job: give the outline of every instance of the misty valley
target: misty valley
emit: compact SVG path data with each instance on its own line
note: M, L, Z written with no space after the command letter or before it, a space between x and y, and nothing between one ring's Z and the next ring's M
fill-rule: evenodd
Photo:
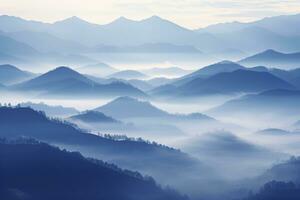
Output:
M93 24L74 16L54 23L47 23L4 15L0 16L0 199L9 200L170 200L300 200L300 28L300 14L271 17L248 23L237 22L213 25L195 30L190 30L157 16L138 21L122 17L106 25Z

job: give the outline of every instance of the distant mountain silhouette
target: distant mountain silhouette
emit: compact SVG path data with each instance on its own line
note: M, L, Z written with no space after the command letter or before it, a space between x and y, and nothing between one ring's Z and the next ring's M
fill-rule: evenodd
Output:
M299 15L294 15L273 17L249 23L241 23L237 22L214 25L200 30L191 30L180 26L157 16L138 21L131 20L121 17L110 23L101 25L90 23L77 17L72 17L53 23L47 23L25 20L17 17L7 16L0 16L1 30L8 33L19 32L43 32L63 40L60 45L56 40L50 40L48 36L42 39L46 41L54 41L53 46L64 48L79 43L84 46L95 46L99 48L100 44L100 50L115 51L119 48L109 46L143 46L138 48L133 48L137 51L148 51L157 52L157 48L161 52L169 51L178 52L178 49L182 52L194 52L196 48L208 52L224 52L225 57L229 49L235 49L236 52L248 52L253 53L270 48L281 51L300 51L299 47L300 43L299 41L300 33L299 29L289 30L292 27L296 27L299 22ZM165 44L179 46L183 46L186 48L169 48L158 44ZM148 44L155 44L161 47L148 47L142 47ZM30 46L38 47L36 42L31 40ZM66 42L71 40L73 44ZM256 43L251 42L256 40Z
M147 78L147 75L144 74L138 71L132 70L123 70L125 71L120 71L112 74L108 76L108 78L112 78L123 79L127 80L130 79L143 79Z
M121 97L114 100L103 106L96 108L95 110L106 114L113 117L117 118L146 117L165 117L170 115L166 112L157 108L148 102L138 100L133 98L127 97Z
M19 42L7 36L0 32L0 41L1 45L0 52L1 54L19 57L22 59L26 59L27 56L36 57L34 56L39 56L40 54L39 52L30 46L24 43Z
M192 72L192 70L187 70L177 67L158 68L157 67L155 68L148 69L141 71L144 73L150 76L161 77L178 77L186 75Z
M171 114L167 112L156 107L149 102L145 101L141 101L133 98L127 97L120 97L102 106L95 109L97 111L102 112L110 116L114 117L118 119L127 118L161 118L173 120L209 120L214 121L214 119L207 116L199 113L195 113L187 115L175 114Z
M186 50L195 52L195 48L191 47L185 48L188 46L197 46L201 49L211 49L223 43L208 33L197 33L192 30L187 29L157 16L155 16L139 21L130 20L122 17L106 25L98 25L87 22L77 17L72 17L52 24L30 21L15 17L5 16L0 16L0 23L4 25L0 29L6 32L31 31L45 32L62 39L80 43L86 46L97 46L101 44L117 46L135 46L147 44L167 44L181 46L185 46L182 50L186 51ZM159 51L165 51L166 47L159 45ZM157 46L154 49L156 52ZM168 50L173 50L167 47ZM125 30L124 27L128 27Z
M100 112L94 111L87 111L82 113L81 113L77 115L71 116L70 119L73 120L77 120L82 122L91 123L121 123L118 120L114 119L111 117L107 116L104 114Z
M23 71L14 66L6 64L7 65L0 65L0 83L7 85L13 84L27 80L34 77L35 75L32 73L25 71Z
M293 134L293 132L287 131L282 129L270 128L268 129L261 130L256 133L266 135L283 136L286 135Z
M58 120L49 120L43 113L37 112L29 108L20 108L0 107L0 137L9 138L28 137L66 148L72 151L80 151L83 155L111 162L125 168L147 174L152 176L162 184L167 184L173 186L183 186L181 181L184 180L192 182L196 181L199 184L207 178L206 173L211 178L215 177L213 171L206 167L199 161L180 151L154 143L146 142L140 139L134 140L122 136L120 140L117 136L99 136L85 132L74 127L68 123L64 123ZM181 178L180 181L174 177L174 173L179 174Z
M206 78L215 75L219 73L228 72L232 72L241 69L245 69L245 67L231 61L223 61L221 62L207 66L196 71L183 77L182 79L189 78Z
M70 107L56 106L51 106L41 102L42 103L24 102L26 103L21 103L20 106L25 107L29 107L37 111L41 111L46 113L46 115L54 117L64 117L74 115L79 113L79 111L74 108Z
M299 51L299 41L300 31L297 25L300 21L300 15L298 14L296 15L285 15L281 16L269 17L257 21L246 23L235 22L229 23L224 23L212 25L205 28L199 29L198 32L203 33L208 33L214 35L219 39L229 46L240 49L244 51L253 52L262 51L271 48L276 50L285 51ZM291 30L289 27L297 27ZM252 43L252 41L256 41L256 44Z
M22 92L29 91L37 91L42 92L41 95L44 96L74 96L74 95L83 97L88 95L91 96L117 96L121 95L138 96L146 96L143 92L132 86L121 82L116 82L108 84L99 84L89 79L75 71L67 67L59 67L55 69L33 79L19 84L12 87L17 90Z
M202 53L198 49L192 46L186 45L176 45L169 43L146 43L141 45L131 46L128 45L124 46L117 46L99 45L93 48L93 51L99 52L103 52L108 53L106 52L113 53Z
M62 39L46 32L24 31L20 31L16 32L11 32L6 34L7 36L12 38L17 41L21 42L28 45L32 47L40 52L46 53L55 52L59 53L68 54L81 53L85 51L88 51L88 47L74 41L71 41L66 39Z
M85 74L87 74L102 77L107 76L114 73L118 71L118 70L104 63L96 63L98 64L88 65L84 66L77 69L80 73Z
M289 83L267 72L260 72L248 70L235 70L237 71L229 72L219 73L208 78L192 78L192 80L186 83L176 87L172 87L166 88L160 87L152 92L156 95L170 95L183 96L187 95L192 96L196 96L210 94L224 94L229 93L252 92L261 92L266 90L277 89L294 89L295 87Z
M218 115L222 113L230 113L233 117L236 113L237 115L244 114L248 115L256 113L256 116L259 112L261 115L265 115L271 112L273 116L281 116L286 115L290 117L295 115L296 117L300 113L300 109L297 109L300 104L300 91L290 90L279 89L275 90L266 91L255 95L248 95L229 101L222 105L215 108L211 109L208 113L214 116ZM281 106L284 104L286 106Z
M263 18L263 19L252 22L247 23L235 22L237 21L230 23L222 23L208 26L208 27L197 30L200 31L205 31L211 33L219 34L222 33L226 33L243 29L247 27L260 27L281 35L288 36L299 36L300 34L300 30L297 26L300 20L300 14L296 14L294 15L283 15L271 17ZM291 30L287 27L295 27L297 28Z
M283 53L276 51L270 49L265 51L243 59L242 60L238 62L240 63L247 66L255 66L259 65L273 67L282 67L289 68L299 67L300 57L300 53L288 53L290 54Z
M121 199L135 200L139 199L156 200L173 199L180 200L187 199L187 197L182 196L174 190L166 189L165 190L158 186L152 178L145 178L137 172L132 172L127 170L123 170L114 165L108 164L102 161L85 158L81 154L74 152L68 152L46 144L31 140L21 139L16 141L8 142L2 139L0 142L0 171L2 184L0 186L0 190L1 196L5 199L23 199L29 197L33 200L43 199L48 200L55 198L59 200L68 199L106 199L116 200ZM46 185L40 183L47 183Z

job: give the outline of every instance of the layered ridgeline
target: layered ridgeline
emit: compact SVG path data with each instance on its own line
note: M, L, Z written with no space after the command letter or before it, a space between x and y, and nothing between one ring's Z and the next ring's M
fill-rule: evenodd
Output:
M233 116L245 116L255 115L260 114L260 116L269 115L271 112L273 117L286 116L286 119L291 117L296 119L300 112L299 108L300 102L300 91L296 90L291 90L277 89L275 90L271 90L267 91L257 94L248 95L229 101L222 105L212 109L208 112L214 116L218 116L226 113L230 113L232 117Z
M153 176L159 183L166 184L179 188L184 191L193 191L194 187L193 188L186 184L186 182L193 184L197 183L199 187L207 181L215 178L214 172L208 168L199 161L180 151L164 146L153 143L146 142L142 140L134 140L123 137L104 137L87 133L61 121L51 120L42 113L33 110L29 108L18 108L0 107L0 137L10 138L27 137L34 138L38 140L63 147L73 151L80 151L83 155L93 157L113 163L125 168ZM177 174L176 178L173 174ZM198 192L202 191L199 188Z
M261 92L266 90L277 89L296 89L296 86L278 77L267 71L262 71L257 68L246 68L236 63L228 61L224 61L203 68L190 74L178 79L171 83L166 85L160 86L152 90L150 93L157 96L174 96L181 97L190 96L192 97L211 94L231 94L238 93Z
M238 62L244 65L252 67L257 66L267 66L271 67L288 68L286 69L292 68L299 67L300 57L300 52L292 53L283 53L269 49L265 51L243 59L242 60Z
M182 200L187 198L170 189L163 189L155 183L152 178L144 177L137 172L132 172L127 170L123 170L114 165L106 163L102 161L86 158L78 153L62 150L44 143L41 143L31 139L23 139L8 141L2 138L0 141L0 166L1 182L0 189L1 197L5 199L30 199L35 200L42 199L49 200L54 198L59 200L72 199L109 199L116 200L121 199L136 200L140 199L155 200L162 200L167 199Z
M80 112L76 109L71 107L67 107L55 105L48 105L44 103L40 102L41 103L26 102L18 104L22 107L29 107L37 111L41 111L45 113L47 116L54 117L68 117L72 115L78 114Z
M114 82L107 84L100 84L93 81L89 79L83 75L67 67L59 67L55 69L39 76L28 81L12 86L11 88L19 92L37 92L40 96L53 97L104 97L110 97L126 95L133 96L146 97L146 94L134 87L128 84L121 82Z
M271 48L280 51L292 52L299 51L299 45L300 29L289 30L291 26L296 28L300 20L300 14L297 15L281 16L268 18L249 23L242 23L236 22L232 23L218 24L197 30L190 30L156 16L151 17L143 20L137 21L132 20L121 17L110 23L103 25L93 24L76 17L72 17L52 24L26 20L17 17L3 16L0 17L1 30L18 42L23 42L41 51L54 52L52 51L75 53L79 50L85 52L91 49L102 52L124 52L124 48L129 52L145 52L145 46L148 52L164 52L172 52L177 49L184 53L189 52L193 53L198 51L197 50L215 53L225 55L232 53L239 56L243 52L253 52L263 51ZM256 43L251 42L256 40Z
M149 102L136 99L129 97L120 97L104 105L94 109L96 111L102 112L107 115L114 117L118 119L123 119L134 118L139 119L143 118L148 119L154 118L153 119L180 120L187 120L210 121L215 121L214 119L208 116L204 115L200 113L194 113L185 115L183 114L172 114L158 108L153 105Z
M14 66L6 64L7 65L0 65L0 83L2 84L9 85L14 84L31 79L32 78L36 75L30 72L24 71L23 71Z
M69 119L73 121L79 121L87 123L121 123L121 122L100 112L94 111L86 111L79 114L71 116Z

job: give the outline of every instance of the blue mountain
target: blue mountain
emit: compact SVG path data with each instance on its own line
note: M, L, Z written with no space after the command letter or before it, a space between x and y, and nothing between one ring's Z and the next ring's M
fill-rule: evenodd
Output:
M295 86L267 72L263 72L247 70L235 70L237 71L220 73L212 76L208 78L192 78L192 80L188 82L178 86L161 87L156 89L152 91L153 94L158 95L164 95L187 96L195 96L211 94L226 94L230 93L253 92L261 92L266 90L277 89L295 89Z
M87 111L82 113L81 113L77 115L72 116L68 119L73 120L84 122L87 123L120 123L119 121L100 112L94 111Z
M7 85L13 84L27 80L33 78L35 75L32 73L25 71L23 71L14 66L6 64L7 65L0 65L0 83Z
M240 114L244 114L249 116L255 111L256 114L266 115L271 112L274 117L278 116L282 117L284 115L291 117L296 117L300 113L299 109L297 109L300 105L300 91L296 90L274 89L276 90L271 90L259 93L260 94L247 95L227 102L222 105L215 108L211 109L208 113L214 116L222 114L231 113L231 115Z
M258 65L262 66L286 68L290 69L292 68L299 67L300 58L300 54L299 52L295 53L283 53L269 49L265 51L243 59L242 60L238 62L240 63L247 66L258 66Z
M147 78L147 75L144 74L138 71L132 70L124 70L122 71L116 72L108 76L108 78L125 79L125 80L134 79L143 79Z
M29 107L37 111L41 111L45 113L47 116L56 117L64 117L74 115L79 113L79 111L74 108L70 107L57 106L49 105L46 104L41 102L41 103L26 102L24 103L23 103L18 104L22 107Z
M139 119L146 118L150 119L153 118L169 120L173 122L177 120L181 121L184 120L197 120L201 121L202 120L215 121L214 119L208 116L204 115L200 113L194 113L186 115L180 114L172 114L158 108L153 105L149 102L145 101L141 101L130 97L120 97L102 106L95 109L97 111L102 112L110 116L114 117L118 119L139 118Z
M31 91L36 91L41 92L41 95L46 96L75 96L73 95L80 96L117 96L124 95L146 97L145 93L130 85L120 82L115 82L108 84L99 84L89 79L83 75L67 67L59 67L55 69L33 79L19 84L12 88L22 92Z

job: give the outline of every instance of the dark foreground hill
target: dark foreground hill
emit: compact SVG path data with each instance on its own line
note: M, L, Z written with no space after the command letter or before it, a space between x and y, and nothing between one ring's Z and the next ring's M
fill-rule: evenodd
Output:
M137 200L141 199L150 200L164 200L166 199L179 200L187 199L172 190L164 190L157 185L152 178L146 178L136 172L132 172L127 170L122 170L117 167L98 160L88 159L82 156L78 153L64 151L46 144L31 140L6 141L2 139L0 142L0 193L1 199L14 200L21 200L25 199L36 200L54 200L80 200L84 199L95 200L103 199L118 200L122 199L127 200Z
M20 108L0 107L0 137L9 138L18 138L22 136L29 137L74 151L80 151L83 155L103 160L116 164L121 167L140 172L154 177L159 183L168 185L183 189L186 191L192 188L187 183L193 185L197 183L197 188L201 188L200 183L206 184L207 179L211 179L215 178L215 173L198 160L193 158L186 154L178 150L154 143L146 142L141 139L135 140L124 137L105 136L94 135L78 129L71 125L57 120L51 120L42 113L33 110L29 108Z

